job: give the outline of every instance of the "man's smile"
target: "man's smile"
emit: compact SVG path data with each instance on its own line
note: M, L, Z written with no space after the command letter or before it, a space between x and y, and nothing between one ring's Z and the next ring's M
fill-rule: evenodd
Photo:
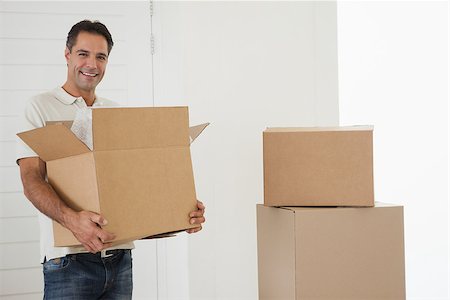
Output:
M86 76L93 77L95 77L99 74L96 73L92 73L80 71L80 73Z

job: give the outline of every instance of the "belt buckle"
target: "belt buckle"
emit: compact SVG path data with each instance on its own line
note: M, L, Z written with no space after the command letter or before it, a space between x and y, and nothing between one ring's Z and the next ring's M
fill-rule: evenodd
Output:
M107 258L114 255L113 254L113 253L108 254L107 251L110 251L108 250L104 249L106 250L101 250L101 258Z

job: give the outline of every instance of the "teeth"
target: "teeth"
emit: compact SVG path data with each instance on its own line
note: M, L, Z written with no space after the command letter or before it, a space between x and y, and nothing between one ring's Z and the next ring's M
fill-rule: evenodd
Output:
M90 73L80 72L83 73L81 74L88 76L94 77L98 74Z

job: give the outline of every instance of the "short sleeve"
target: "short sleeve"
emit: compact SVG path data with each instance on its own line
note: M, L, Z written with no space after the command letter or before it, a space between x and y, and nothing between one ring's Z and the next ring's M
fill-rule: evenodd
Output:
M18 133L42 127L46 124L44 121L36 103L33 98L27 103L24 112L20 117L19 124L20 122ZM38 155L27 145L16 135L17 144L16 153L16 161L17 165L20 159L28 157L38 157Z

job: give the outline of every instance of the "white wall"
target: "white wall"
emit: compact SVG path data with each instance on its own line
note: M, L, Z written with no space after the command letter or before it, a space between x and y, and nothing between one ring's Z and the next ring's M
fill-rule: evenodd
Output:
M379 201L405 205L405 239L407 299L450 299L449 288L449 235L448 162L449 120L448 91L449 83L448 72L449 10L447 1L435 2L344 2L338 3L339 86L341 124L374 124L375 198Z
M39 263L39 238L36 211L23 195L18 169L15 163L15 135L17 131L18 119L28 98L32 95L62 85L66 78L66 67L64 57L65 39L71 26L82 19L98 19L105 23L112 33L115 43L110 59L106 75L99 87L98 94L115 100L125 105L152 105L151 94L150 21L147 2L135 2L129 3L119 2L99 3L85 2L81 5L77 2L2 2L0 4L0 299L42 299L43 284L41 267ZM165 271L157 262L157 242L153 241L138 242L134 255L135 299L156 299L163 280L157 280L157 274Z
M192 299L256 299L255 203L262 202L261 132L265 126L320 125L338 122L337 97L334 31L330 26L335 23L334 9L326 3L289 2L181 3L155 3L155 88L156 105L190 104L192 123L211 121L212 125L192 147L199 196L207 205L207 222L202 234L157 242L139 242L135 251L135 299L164 299L187 298L186 290ZM375 183L377 200L405 205L405 234L408 299L449 299L448 246L448 2L338 2L340 124L375 124ZM116 41L106 76L99 89L101 94L129 105L151 105L151 65L149 51L148 2L112 3L0 2L0 288L2 299L36 299L42 295L35 212L22 195L17 168L14 163L17 118L28 96L63 83L65 72L63 54L64 40L70 25L83 18L98 18L109 26Z
M207 221L203 232L188 237L184 234L168 240L138 242L134 255L135 299L257 299L256 235L255 204L262 202L262 130L267 126L329 125L338 124L336 33L336 3L288 2L157 2L155 6L154 24L155 48L154 63L155 105L190 105L192 124L208 121L213 123L192 146L192 151L198 196L207 206ZM109 27L116 42L104 80L98 89L98 93L127 105L152 105L152 64L150 58L150 25L148 2L63 2L0 2L0 142L2 146L0 156L1 237L0 244L0 277L2 299L34 299L42 296L41 270L38 263L37 224L34 210L23 197L17 168L14 164L14 136L17 126L17 119L28 97L63 83L65 78L64 43L67 32L72 24L84 18L99 19Z
M286 2L160 2L155 5L154 23L155 47L155 105L189 105L192 124L208 121L212 123L192 146L192 152L198 197L205 202L207 221L201 234L190 236L188 240L189 260L189 295L181 295L173 291L175 299L215 299L257 299L256 203L263 203L262 154L262 131L268 126L298 126L338 124L336 32L336 3Z

